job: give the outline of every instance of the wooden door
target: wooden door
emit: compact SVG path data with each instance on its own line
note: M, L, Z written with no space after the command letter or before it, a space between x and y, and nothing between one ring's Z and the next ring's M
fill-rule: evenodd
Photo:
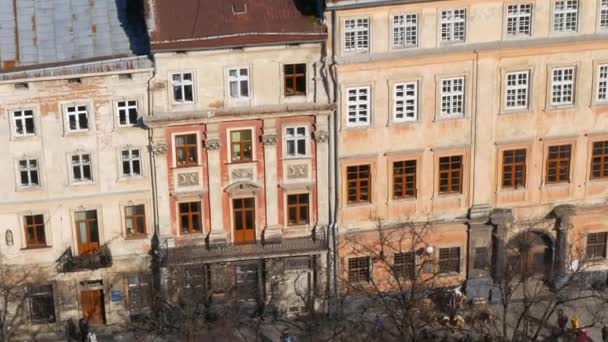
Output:
M99 234L97 222L97 214L95 210L84 211L76 212L75 214L78 245L78 254L81 255L92 253L99 249Z
M255 198L240 198L238 199L233 199L234 234L234 243L250 243L255 242Z
M91 324L105 324L105 313L103 295L103 290L85 290L81 292L81 300L82 316Z

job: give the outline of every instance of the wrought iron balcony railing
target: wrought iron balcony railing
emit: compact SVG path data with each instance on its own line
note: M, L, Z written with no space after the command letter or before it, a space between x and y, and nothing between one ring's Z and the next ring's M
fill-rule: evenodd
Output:
M112 257L110 249L107 245L102 246L96 251L82 255L74 256L71 248L68 248L57 261L58 271L65 273L111 267L112 265Z

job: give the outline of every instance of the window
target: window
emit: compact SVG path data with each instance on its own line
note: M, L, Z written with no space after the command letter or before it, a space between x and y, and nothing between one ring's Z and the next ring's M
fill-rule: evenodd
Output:
M370 257L365 256L363 257L354 257L348 259L348 280L353 283L360 282L371 282L371 268L370 266L371 262Z
M123 176L141 176L141 166L140 149L125 149L127 150L122 150L121 154L122 164L122 172Z
M590 259L593 258L606 258L607 243L608 237L608 232L602 232L600 233L591 233L587 234L586 257Z
M601 0L600 3L600 15L599 13L600 19L600 30L608 30L608 0Z
M127 276L129 311L131 315L135 314L136 315L149 308L151 303L151 276L147 274L131 274Z
M370 202L371 200L370 193L371 195L371 178L370 165L358 165L356 166L351 166L347 167L347 175L348 197L348 203L350 204Z
M506 30L507 36L512 37L531 36L532 12L532 4L515 4L513 5L507 5L507 17Z
M463 76L458 78L453 78L441 80L441 109L440 107L441 116L445 118L449 118L461 116L464 116L464 80Z
M235 243L248 243L255 242L255 228L256 224L255 219L255 198L251 197L249 198L236 198L232 200L233 206L234 232L233 239Z
M13 114L15 134L16 136L21 137L35 135L35 127L33 111L31 110L21 110L17 111L14 111Z
M229 93L231 99L245 99L249 98L249 72L248 68L238 68L234 69L229 69L228 73L229 85Z
M188 202L184 203L179 203L180 229L183 234L188 234L200 232L202 231L201 212L201 207L200 202Z
M578 25L578 0L556 0L555 2L553 22L553 32L576 32Z
M29 288L29 299L31 318L32 323L51 323L55 322L55 313L53 293L53 289L51 285L46 285L44 286L33 286Z
M443 194L458 193L462 193L462 181L463 173L462 156L448 156L439 158L439 193Z
M452 273L460 273L460 247L454 247L450 248L439 248L439 274Z
M144 205L125 206L125 224L127 236L130 237L145 235L146 233L145 210Z
M417 82L409 82L405 83L394 84L394 120L397 122L413 121L417 120L418 115L417 114L418 109L417 102Z
M574 89L575 71L574 67L567 67L565 68L561 68L553 69L552 74L552 81L551 104L556 106L559 105L570 105L574 104Z
M404 15L398 15L393 17L393 47L397 48L414 47L418 45L418 18L417 14L406 14Z
M490 263L488 249L487 247L476 247L475 250L474 260L473 265L473 269L484 270L490 269L489 268Z
M79 211L74 213L75 223L78 241L78 255L84 255L94 253L99 250L100 245L99 232L99 228L97 218L97 210L86 210L84 211Z
M175 137L176 163L178 167L198 165L197 134L188 134L186 135L178 135Z
M38 164L37 160L33 159L28 159L26 160L20 160L19 163L20 185L26 187L35 186L39 186L39 171Z
M285 96L306 95L306 64L291 64L287 65L284 65L284 92Z
M403 252L401 253L396 253L394 256L393 271L395 276L399 278L414 279L416 271L415 266L415 254L412 252Z
M525 187L526 183L526 149L516 149L514 150L507 150L503 151L502 174L502 188L512 188L516 189L521 187Z
M344 25L344 47L345 51L367 51L369 48L369 19L365 18L358 19L351 19L345 20Z
M247 162L253 160L253 151L252 130L247 129L247 130L230 131L231 157L232 162Z
M546 183L552 183L569 182L571 154L571 145L566 145L549 146L546 169Z
M347 120L347 126L353 127L360 126L365 126L369 125L370 107L370 101L369 97L370 89L369 87L362 87L358 88L351 88L347 89L347 108L348 117Z
M593 143L592 151L591 172L591 179L608 178L608 141L599 141Z
M66 112L68 123L68 131L84 131L88 130L88 115L87 106L83 105L78 106L69 106L66 108Z
M92 181L91 162L90 154L76 154L71 157L71 160L73 179L74 182L81 182Z
M608 102L608 64L605 65L600 65L598 69L598 75L597 96L597 102Z
M26 246L27 248L31 248L42 247L46 246L45 229L44 215L28 215L24 217L25 228Z
M127 101L118 101L117 106L119 121L119 127L131 127L137 124L138 118L138 105L136 100L129 100Z
M189 103L193 102L193 74L188 72L189 73L176 73L171 75L172 80L173 94L173 99L175 103Z
M291 194L287 196L288 223L289 226L303 225L307 225L309 222L309 194Z
M289 127L285 129L286 151L286 156L291 157L306 156L306 144L307 140L306 131L306 127L301 126L299 127Z
M519 110L528 108L529 76L529 71L524 71L522 72L514 72L506 74L506 81L505 108L508 110Z
M449 10L445 10L441 12L441 18L440 22L441 30L441 42L465 42L466 22L466 13L464 9L451 9Z
M399 161L393 163L393 199L412 198L416 197L416 172L417 160L410 160L408 161Z

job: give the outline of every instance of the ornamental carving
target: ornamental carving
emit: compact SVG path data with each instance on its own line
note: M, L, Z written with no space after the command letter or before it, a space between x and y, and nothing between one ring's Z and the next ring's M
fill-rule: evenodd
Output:
M253 180L254 174L254 172L252 168L240 168L238 169L233 169L231 173L233 179L238 180L238 179L242 179Z
M150 147L153 154L156 155L165 155L167 152L168 148L167 144L161 143L153 143Z
M200 185L199 184L199 176L198 172L192 172L188 173L181 173L177 175L177 179L178 185L179 187Z
M262 141L263 145L269 146L276 145L277 141L277 136L274 134L268 134L262 136Z
M292 179L297 178L307 178L308 176L308 165L306 164L298 164L294 165L289 165L287 168L287 177Z
M329 135L327 131L323 130L318 130L314 132L314 138L317 143L324 143L328 141L329 137Z
M219 150L220 146L220 140L218 139L206 139L205 142L205 146L207 149L208 150Z

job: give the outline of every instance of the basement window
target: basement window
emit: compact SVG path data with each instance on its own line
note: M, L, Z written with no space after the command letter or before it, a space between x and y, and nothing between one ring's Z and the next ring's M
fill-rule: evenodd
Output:
M133 75L129 73L130 74L119 74L119 80L131 80L133 79Z
M70 78L72 79L68 79L68 83L73 83L82 84L82 79L80 78Z
M23 83L18 83L14 84L14 88L17 90L28 90L29 88L29 83L25 82L21 82Z

